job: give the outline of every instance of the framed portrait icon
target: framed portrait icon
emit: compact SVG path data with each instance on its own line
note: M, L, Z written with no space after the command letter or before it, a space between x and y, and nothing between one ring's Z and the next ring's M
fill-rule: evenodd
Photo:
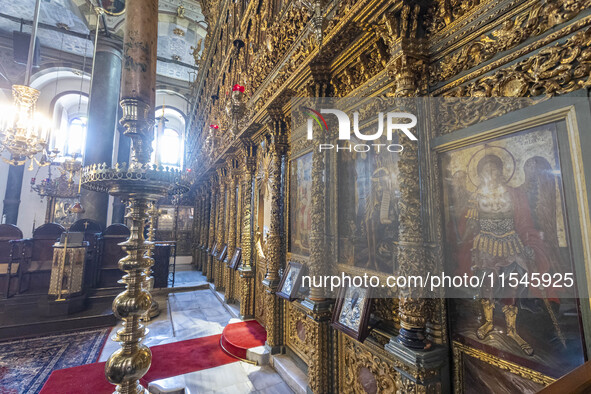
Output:
M218 256L217 254L217 259L220 261L224 261L227 256L227 251L228 247L226 243L219 251Z
M218 252L218 249L217 242L214 242L213 246L210 251L210 255L212 256L216 256Z
M344 333L361 342L364 340L368 333L368 326L371 306L370 289L361 287L341 287L332 316L332 326L336 329Z
M229 263L228 267L233 270L235 270L239 267L241 260L242 249L238 247L235 250L233 255Z
M281 297L290 301L292 301L296 298L297 292L300 288L302 276L305 270L305 266L298 262L290 261L287 267L279 285L278 290L276 294Z

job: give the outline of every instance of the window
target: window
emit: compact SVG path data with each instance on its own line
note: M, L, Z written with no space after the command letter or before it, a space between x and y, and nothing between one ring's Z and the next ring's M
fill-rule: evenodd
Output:
M87 119L84 117L77 117L72 119L69 123L64 152L63 153L64 156L83 155L83 150L84 142L86 134L87 126Z
M150 163L155 164L157 155L157 162L161 165L166 167L180 169L183 164L185 118L183 114L174 108L166 107L160 107L155 112L156 123L154 129L154 139L152 145L153 150Z
M165 165L180 166L180 147L181 149L180 142L179 133L172 129L168 128L163 131L161 138L161 144L162 150L160 151L160 155L161 163Z
M153 164L155 161L155 155L157 154L159 159L159 163L164 166L180 168L181 163L182 147L180 135L176 130L169 128L165 128L158 137L153 140L152 144L153 150L151 160ZM154 129L157 133L157 128Z

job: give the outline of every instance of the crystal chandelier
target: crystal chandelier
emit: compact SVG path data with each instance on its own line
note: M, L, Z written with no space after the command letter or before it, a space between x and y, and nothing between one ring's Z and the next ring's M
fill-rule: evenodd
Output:
M35 161L39 166L45 166L50 164L53 158L57 155L57 151L48 152L48 144L51 122L36 112L36 104L40 91L25 85L13 85L12 90L15 105L0 108L0 153L5 151L10 154L10 158L2 158L5 162L17 166L22 165L28 160L32 161L29 168L31 171ZM35 156L42 153L40 161Z

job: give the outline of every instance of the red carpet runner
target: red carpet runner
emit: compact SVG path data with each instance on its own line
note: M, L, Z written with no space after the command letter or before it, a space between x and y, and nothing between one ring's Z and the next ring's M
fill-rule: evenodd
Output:
M265 328L260 325L257 321L254 320L244 321L244 322L228 324L224 329L222 333L221 340L222 347L231 355L243 360L247 358L247 349L264 345L266 340L267 334Z
M221 334L151 347L153 356L151 368L140 382L147 388L148 382L219 366L237 361L237 359L224 352L220 345ZM105 362L53 371L40 393L45 394L80 394L84 393L103 394L111 394L114 390L114 386L107 381L104 374Z

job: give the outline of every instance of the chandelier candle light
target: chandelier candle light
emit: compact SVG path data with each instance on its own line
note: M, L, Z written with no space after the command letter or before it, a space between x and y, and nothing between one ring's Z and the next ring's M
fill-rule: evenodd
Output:
M36 103L40 93L38 90L24 85L13 85L12 90L15 105L2 107L0 111L0 152L7 151L10 155L9 159L3 158L5 162L16 166L24 164L27 160L31 160L30 171L34 162L41 166L49 165L57 153L56 151L48 153L48 145L51 122L36 112ZM42 152L41 161L34 157Z
M27 61L25 72L24 85L12 85L14 105L0 108L0 153L7 151L10 155L9 159L3 158L5 162L15 166L23 165L27 159L32 160L29 169L32 170L34 161L41 166L49 165L58 152L53 150L51 156L47 150L49 139L49 121L36 112L36 103L40 93L39 91L29 86L30 82L40 10L41 0L36 1ZM43 154L40 161L35 156L39 153Z

